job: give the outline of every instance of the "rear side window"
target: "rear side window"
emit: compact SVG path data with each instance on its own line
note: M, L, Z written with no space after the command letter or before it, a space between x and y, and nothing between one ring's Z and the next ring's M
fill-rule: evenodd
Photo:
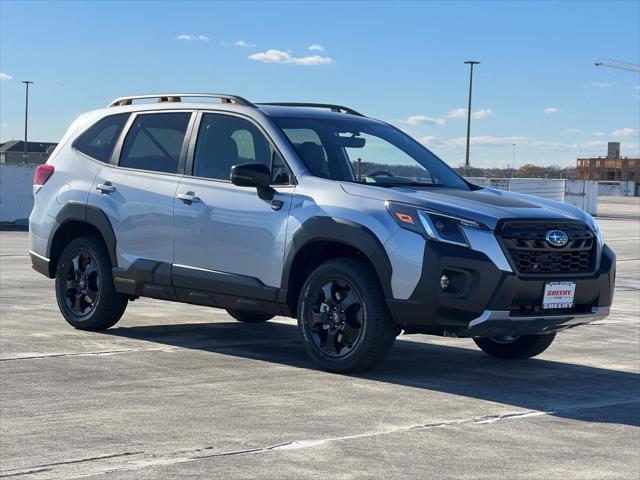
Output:
M118 166L166 173L177 173L181 153L187 128L191 114L186 112L177 112L175 113L159 113L138 115L127 134L124 141Z
M108 163L118 138L125 124L129 117L129 113L122 113L105 117L92 126L75 141L74 148L84 154L102 162Z

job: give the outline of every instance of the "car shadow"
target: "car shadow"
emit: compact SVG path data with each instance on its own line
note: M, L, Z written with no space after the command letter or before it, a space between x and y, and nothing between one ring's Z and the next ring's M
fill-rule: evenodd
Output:
M589 422L611 423L640 426L640 374L542 359L516 360L501 360L492 358L477 349L438 345L411 340L412 336L403 336L395 345L389 357L373 370L352 376L358 378L446 393L510 405L524 409L543 411L556 416ZM319 369L305 354L295 325L272 322L261 324L232 323L199 323L111 328L105 334L161 344L269 362L307 369ZM470 340L461 340L467 346L473 345Z

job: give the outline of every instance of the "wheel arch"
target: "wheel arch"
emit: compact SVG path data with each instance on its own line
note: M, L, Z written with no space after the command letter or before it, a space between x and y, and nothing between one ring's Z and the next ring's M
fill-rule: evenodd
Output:
M58 226L49 239L47 247L47 255L50 260L49 265L49 277L54 278L59 257L65 246L72 240L80 236L93 234L100 236L106 247L113 267L117 267L116 240L111 223L105 213L97 207L78 202L70 202L57 213L56 220Z
M303 283L312 270L325 261L336 258L345 257L360 257L366 259L372 266L376 272L381 286L386 297L392 297L391 282L392 267L389 259L380 241L372 231L363 225L347 220L330 217L314 217L303 223L292 236L291 244L285 259L281 284L287 293L286 302L293 316L296 316L297 302Z

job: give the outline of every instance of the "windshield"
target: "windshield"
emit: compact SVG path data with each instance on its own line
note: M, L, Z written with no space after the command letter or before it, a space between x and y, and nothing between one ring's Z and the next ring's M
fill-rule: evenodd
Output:
M423 146L401 131L389 125L383 124L363 118L339 119L324 117L275 117L275 121L288 138L311 173L316 176L334 180L361 183L387 187L403 186L440 187L467 189L469 188L462 178L441 160Z

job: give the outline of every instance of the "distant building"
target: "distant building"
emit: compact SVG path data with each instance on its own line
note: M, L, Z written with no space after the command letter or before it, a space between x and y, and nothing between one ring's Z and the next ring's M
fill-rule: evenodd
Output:
M12 140L4 143L0 144L0 163L8 163L15 164L20 163L41 164L46 162L51 153L57 145L56 143L44 142L28 142L26 158L24 152L24 141L16 140Z
M624 181L633 181L638 182L640 179L640 158L629 158L620 156L620 142L609 142L607 156L594 158L577 158L577 178L583 180Z

